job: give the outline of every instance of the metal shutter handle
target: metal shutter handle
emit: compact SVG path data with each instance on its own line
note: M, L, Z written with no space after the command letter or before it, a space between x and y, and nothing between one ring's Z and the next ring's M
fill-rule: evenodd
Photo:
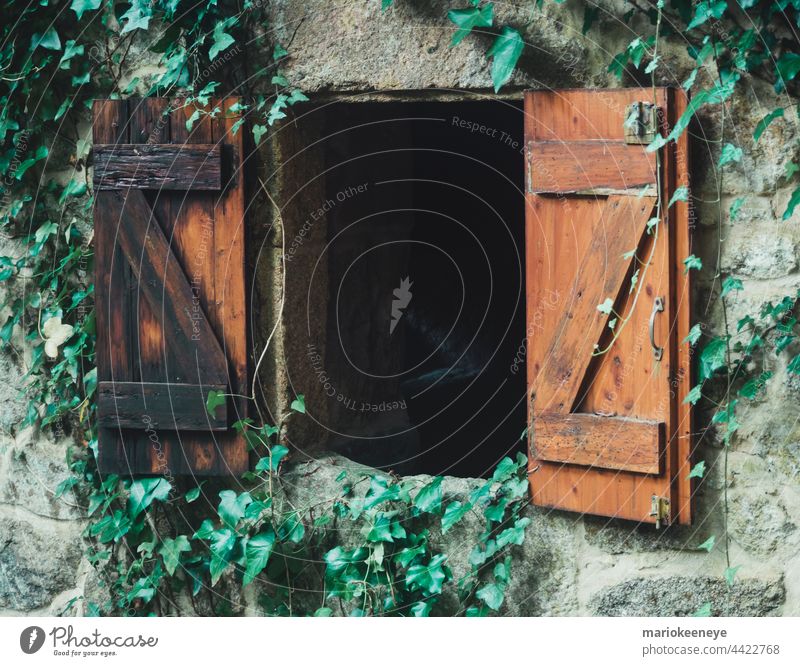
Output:
M650 341L655 361L660 361L663 355L663 348L657 345L655 341L655 323L656 315L664 310L664 302L662 297L656 297L653 304L653 309L649 321L649 329Z

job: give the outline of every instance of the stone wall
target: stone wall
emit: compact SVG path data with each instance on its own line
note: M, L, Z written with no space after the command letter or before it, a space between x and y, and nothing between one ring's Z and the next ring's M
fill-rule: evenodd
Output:
M775 375L763 398L743 408L741 429L730 452L725 480L720 443L712 430L705 433L698 454L710 468L699 492L696 524L691 528L661 530L531 508L527 541L517 556L512 590L506 612L514 614L686 615L710 600L715 613L733 615L800 615L800 536L795 519L800 505L800 382L788 375L782 361L772 360ZM448 47L452 29L444 16L451 3L422 0L396 0L394 8L382 15L378 0L355 0L336 4L323 0L283 0L269 3L277 39L291 48L285 75L318 102L352 94L373 99L491 94L483 36L471 36L456 48ZM90 567L82 557L82 514L68 496L54 500L55 486L67 476L66 457L70 439L15 429L23 405L16 395L24 370L22 360L5 353L0 359L3 434L0 443L0 614L83 613L86 600L99 594ZM737 173L726 176L718 192L714 174L718 145L695 140L692 189L696 207L695 252L713 267L720 242L723 268L744 281L747 290L732 305L731 319L800 288L797 255L800 215L779 221L792 188L782 177L782 163L797 150L797 121L788 118L765 134L755 150L748 149ZM283 162L303 128L314 121L312 115L291 124L262 150L262 174L274 200L284 208L280 219L264 194L251 212L255 312L251 313L256 344L261 345L277 323L271 350L260 370L271 412L279 417L292 393L305 392L310 412L326 409L317 382L308 372L303 347L291 332L307 321L304 278L325 239L323 230L308 240L286 276L287 305L281 313L278 273L283 246L280 233L290 242L319 193L315 179L297 180L297 171L286 172ZM582 12L551 3L541 12L530 2L496 3L497 20L521 28L530 46L504 98L519 99L523 87L618 86L606 71L609 60L630 39L610 22L604 26L602 44L581 35ZM287 486L318 493L334 492L335 478L344 462L321 453L325 430L299 419L290 430L295 447L313 460L289 465ZM756 122L775 106L770 86L749 80L730 103L725 138L748 146ZM732 563L742 566L732 590L722 578L727 563L719 545L709 554L697 547L712 534L722 535L722 488L727 480ZM717 288L705 270L697 286L695 319L714 326L722 320ZM682 49L666 49L660 83L679 86L691 68ZM454 569L464 566L466 554L458 549L480 526L466 521L436 544L451 553ZM701 113L702 134L718 141L723 126L717 108ZM739 196L748 197L735 224L724 214L720 228L715 201L720 196L723 212ZM471 488L471 480L448 478L445 490L455 496ZM320 166L313 151L302 158L311 174ZM142 73L153 67L144 55L139 63ZM314 309L324 311L324 298L319 294ZM708 414L699 414L699 427L708 423Z

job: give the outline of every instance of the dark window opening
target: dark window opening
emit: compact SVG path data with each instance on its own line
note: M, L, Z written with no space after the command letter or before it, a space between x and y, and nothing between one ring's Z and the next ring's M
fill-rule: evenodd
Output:
M481 101L467 102L340 103L326 107L324 140L326 200L319 210L328 227L329 306L325 372L328 381L329 447L359 462L405 474L425 473L485 477L502 457L525 448L520 438L526 422L523 148L521 103Z

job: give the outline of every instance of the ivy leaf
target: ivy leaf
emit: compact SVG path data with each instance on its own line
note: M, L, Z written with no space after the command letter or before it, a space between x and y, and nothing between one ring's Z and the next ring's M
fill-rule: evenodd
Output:
M699 378L701 382L709 378L718 370L725 367L726 353L726 342L725 338L719 337L715 337L705 345L700 355L700 361Z
M77 14L77 19L81 19L84 12L96 10L100 7L101 0L72 0L71 9Z
M472 507L468 502L463 504L458 501L452 501L446 508L441 522L442 526L442 534L446 533L468 513Z
M668 142L676 140L688 126L695 114L705 105L722 103L733 94L735 84L738 79L738 75L732 75L725 83L717 84L711 88L702 90L695 94L689 102L685 111L680 117L667 137L659 141L659 137L647 147L646 151L651 152L659 148Z
M431 558L427 565L419 564L413 565L409 567L406 575L405 584L408 589L412 591L419 590L431 595L442 593L443 585L449 578L449 572L444 564L447 558L446 554L438 554Z
M246 566L243 578L243 586L249 585L255 578L266 567L273 549L276 538L274 531L270 528L250 538L247 542L245 549Z
M785 52L779 59L776 64L777 79L774 86L776 92L781 92L785 87L786 82L793 80L800 71L800 54L789 52Z
M256 465L256 471L264 471L272 473L276 473L282 459L288 454L289 450L287 447L280 445L275 445L269 448L269 455L261 458Z
M61 50L61 44L59 36L55 28L51 28L43 33L36 33L32 35L30 45L31 51L35 51L39 47L50 50Z
M442 507L442 491L441 489L442 477L435 477L432 481L422 488L417 494L414 499L414 505L420 512L425 513L440 514Z
M781 107L775 109L759 121L754 131L753 136L755 142L758 142L763 133L775 119L784 116L784 109Z
M702 330L700 324L695 324L690 330L688 335L684 338L683 343L688 342L692 346L694 346L700 338L702 334Z
M150 506L153 501L166 501L172 489L172 485L165 479L161 477L155 478L146 478L133 481L130 486L127 504L128 515L134 519Z
M712 534L707 540L698 546L698 548L706 551L710 553L713 549L715 544L716 537Z
M525 529L531 521L530 518L524 517L516 520L513 527L508 528L502 531L498 536L496 540L498 548L501 548L509 544L522 545L525 538Z
M703 479L706 469L706 465L705 461L701 461L695 464L686 479L699 478Z
M606 298L603 303L597 305L597 310L603 314L610 315L613 309L613 300L610 298Z
M120 18L120 22L125 22L120 34L123 35L138 29L147 30L149 26L149 22L152 16L152 9L148 0L132 0L130 8Z
M684 185L677 188L676 189L668 204L668 208L672 207L674 203L680 201L684 202L688 200L688 187Z
M800 354L796 355L789 363L787 367L788 371L794 374L800 374Z
M692 615L692 617L712 617L712 607L711 602L706 602L696 611Z
M226 394L222 391L211 389L208 394L206 402L206 408L209 414L212 418L216 418L216 408L226 403Z
M169 538L165 538L158 550L162 557L164 562L164 568L170 576L174 575L176 569L180 561L180 554L183 552L188 552L192 550L186 535L179 535L175 539Z
M743 290L743 285L741 280L733 277L729 276L723 280L721 295L723 298L728 295L732 291L739 291Z
M491 72L495 93L499 92L501 88L511 77L524 47L524 43L518 31L510 27L505 26L488 51L486 56L493 57Z
M735 577L738 571L741 567L741 565L736 565L738 566L730 567L726 568L724 575L726 582L730 588L734 583Z
M224 31L232 22L232 20L218 21L215 26L212 35L213 43L209 50L209 58L212 62L216 58L218 54L222 52L230 46L235 43L235 39L229 34Z
M683 404L691 403L693 405L699 401L702 396L701 389L701 385L695 385L689 392L683 400Z
M489 583L480 588L475 594L476 598L484 602L491 610L495 611L499 610L503 602L505 594L505 586L501 583L493 582L495 583Z
M714 18L719 19L723 14L727 8L727 2L724 0L708 0L710 1L698 3L692 21L688 24L686 29L690 30L706 23L709 19Z
M738 395L752 400L755 398L760 390L765 387L766 383L772 376L772 372L767 371L762 373L757 377L752 378L746 382L738 392Z
M223 490L218 494L221 500L218 506L218 513L223 522L231 528L235 528L238 523L244 515L247 507L254 500L248 492L244 492L238 495L234 490Z
M733 145L734 144L727 143L722 149L718 163L718 166L721 167L731 162L740 162L743 155L742 149Z
M202 481L197 487L191 489L185 493L184 497L187 503L191 503L197 500L200 494L202 486L206 481Z
M701 259L692 254L684 259L683 262L685 266L684 274L687 274L691 269L698 270L702 270L703 265Z
M212 586L216 584L224 571L229 566L234 547L238 538L232 530L223 527L222 529L213 531L210 536L210 540L209 549L211 553L211 560L209 566Z
M262 137L269 129L265 126L257 124L254 124L252 129L255 145L258 146L260 142Z
M305 400L303 394L298 394L296 398L291 402L290 408L294 411L302 414L306 414Z
M451 40L451 46L454 46L461 42L475 27L491 27L493 19L493 3L488 3L483 8L473 7L448 11L448 19L458 27Z
M787 207L782 216L782 219L785 220L789 219L793 213L797 205L800 204L800 188L796 188L793 192L787 205Z

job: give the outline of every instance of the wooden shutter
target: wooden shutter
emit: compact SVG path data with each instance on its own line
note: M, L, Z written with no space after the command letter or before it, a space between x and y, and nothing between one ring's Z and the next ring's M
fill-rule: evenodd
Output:
M248 468L246 442L231 429L231 423L246 416L246 403L239 397L231 397L211 415L205 407L211 389L238 396L248 394L244 265L244 185L242 175L242 131L232 131L239 117L231 109L236 99L214 100L189 130L186 123L196 108L184 107L181 100L151 99L95 100L93 111L95 286L96 290L99 453L101 471L125 474L210 475L239 474Z
M691 387L689 348L683 341L689 330L689 282L681 261L690 254L687 202L666 206L677 187L687 185L687 136L661 150L659 167L655 152L645 151L655 129L665 133L685 109L686 99L681 90L649 89L532 91L525 95L526 181L526 226L530 479L534 505L653 523L691 522L691 406L682 402ZM648 222L656 215L657 187L661 190L663 206L658 227ZM613 312L605 315L597 306L613 303Z

